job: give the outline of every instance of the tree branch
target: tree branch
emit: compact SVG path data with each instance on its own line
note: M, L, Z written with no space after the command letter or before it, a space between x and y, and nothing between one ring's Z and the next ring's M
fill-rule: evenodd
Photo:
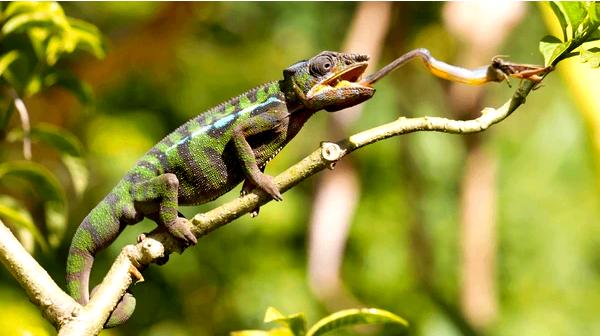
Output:
M275 182L282 193L290 189L305 179L326 168L332 168L336 161L348 154L369 144L395 136L421 131L431 131L457 134L478 133L505 119L522 104L535 85L532 81L524 80L508 102L499 108L486 108L481 111L481 116L471 120L454 120L436 117L406 118L402 117L393 122L356 134L335 143L323 142L320 149L316 150L305 158L276 177ZM180 246L178 241L159 227L135 245L126 246L113 264L110 270L86 306L81 309L80 314L61 329L59 335L97 334L101 331L103 325L111 311L133 281L130 271L132 267L142 268L173 252L182 252L184 248ZM259 191L228 202L208 212L196 215L192 220L193 225L192 232L199 238L236 219L271 200L269 196Z
M52 323L58 329L68 321L72 316L77 314L81 306L77 303L57 285L49 275L24 248L8 228L0 220L0 260L13 276L25 290L32 303L39 307L44 317Z

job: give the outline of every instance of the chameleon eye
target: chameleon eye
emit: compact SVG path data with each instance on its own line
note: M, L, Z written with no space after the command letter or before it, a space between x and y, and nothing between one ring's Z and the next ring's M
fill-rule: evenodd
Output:
M333 62L330 56L328 56L322 55L324 56L319 56L312 60L310 64L310 68L309 68L312 75L318 76L322 76L326 74L326 73L330 71L333 65Z

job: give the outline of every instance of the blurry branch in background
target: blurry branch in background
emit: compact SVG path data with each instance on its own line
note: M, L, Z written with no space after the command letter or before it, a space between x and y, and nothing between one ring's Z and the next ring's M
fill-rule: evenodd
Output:
M360 193L359 179L351 160L345 160L336 165L336 174L325 174L319 177L319 181L316 185L309 226L308 257L308 275L311 287L316 296L331 310L359 306L354 297L345 290L341 278L341 267L349 229ZM388 2L362 2L358 6L342 51L349 52L358 52L370 55L370 64L377 65L383 44L382 42L388 29L392 4ZM356 105L340 113L328 114L328 131L333 138L342 138L349 125L358 118L364 105Z
M496 165L495 158L483 148L483 137L476 135L462 137L466 150L466 157L460 191L460 233L459 237L460 262L458 266L460 303L464 317L475 329L482 330L493 321L497 314L496 273ZM444 22L449 32L457 37L461 46L455 62L467 66L476 66L498 54L498 49L518 22L523 18L525 11L525 4L517 2L497 3L473 2L453 2L445 5L443 11ZM482 107L484 92L482 87L472 87L451 83L447 92L446 101L453 115L458 118L474 118Z
M13 87L9 91L9 92L13 100L14 105L19 115L21 121L21 125L23 132L23 155L26 160L31 160L32 153L31 150L31 135L30 137L31 129L29 117L29 113L24 102Z

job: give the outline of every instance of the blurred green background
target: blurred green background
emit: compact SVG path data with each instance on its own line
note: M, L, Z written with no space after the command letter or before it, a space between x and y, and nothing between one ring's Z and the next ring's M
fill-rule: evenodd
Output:
M567 90L570 84L557 73L550 76L514 115L480 136L467 141L458 136L435 133L412 134L383 141L352 154L351 160L358 173L361 191L348 236L341 274L346 291L360 304L389 310L411 321L410 335L600 335L600 240L597 155L593 145L594 128ZM86 164L90 170L89 186L80 199L76 196L60 166L49 166L66 186L69 209L67 232L58 249L34 255L58 283L64 286L64 266L70 238L79 222L146 150L176 127L206 109L259 84L279 78L284 67L324 50L340 50L360 4L339 2L211 3L61 3L68 15L96 24L108 42L107 57L101 60L85 55L63 61L94 90L94 101L83 106L72 95L55 88L26 100L33 124L47 122L69 129L83 142ZM171 258L167 266L151 266L144 274L146 281L132 288L139 304L131 321L103 335L224 335L233 330L263 328L262 319L267 306L274 306L286 313L305 312L311 322L331 312L321 298L313 293L307 281L307 226L318 177L313 177L285 194L285 202L265 205L256 219L245 216L200 240L199 245ZM480 149L493 160L496 173L492 189L495 211L493 276L495 309L491 319L478 325L462 306L461 249L461 192L470 141L478 141ZM377 93L344 134L348 135L405 116L452 116L448 104L449 85L429 75L417 61L377 83ZM444 3L395 3L388 8L390 19L376 69L414 47L428 47L437 58L453 63L467 47L444 26ZM53 332L8 272L0 267L0 330L16 334ZM548 32L537 4L526 4L522 18L498 48L500 54L525 63L543 63L536 44ZM290 145L270 164L267 173L276 175L316 148L321 140L331 140L326 113L317 114ZM95 260L92 283L98 282L122 247L155 226L150 221L130 228ZM500 106L514 91L505 84L486 86L483 106ZM238 187L223 198L204 206L183 208L182 212L189 217L238 196ZM398 335L397 328L366 329L372 335ZM51 161L43 148L34 149L34 160ZM1 150L0 160L9 158L8 149Z

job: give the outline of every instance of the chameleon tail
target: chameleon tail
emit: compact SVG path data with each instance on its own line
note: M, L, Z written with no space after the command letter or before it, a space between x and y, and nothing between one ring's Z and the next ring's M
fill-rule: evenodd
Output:
M94 259L93 253L94 247L90 232L86 229L89 225L89 215L76 231L70 247L67 262L67 288L70 296L74 298L77 302L83 305L87 304L89 300L89 279Z
M67 260L67 288L70 296L74 298L77 302L83 305L88 304L90 295L89 286L89 280L95 254L100 250L112 243L121 231L120 222L114 217L109 215L106 210L107 202L102 202L86 217L76 231L72 241ZM136 301L131 294L126 293L110 316L104 327L112 327L123 323L128 320L134 310Z

